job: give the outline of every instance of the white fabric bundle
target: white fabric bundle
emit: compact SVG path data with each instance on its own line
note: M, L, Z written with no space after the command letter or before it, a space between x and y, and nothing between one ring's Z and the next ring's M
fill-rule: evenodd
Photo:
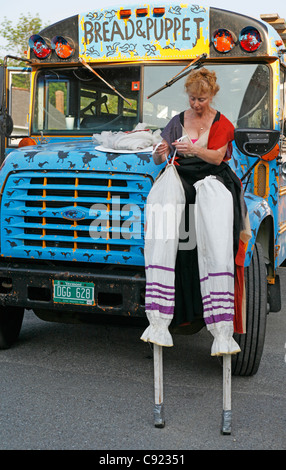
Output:
M162 346L173 346L173 342L172 337L168 329L174 314L175 288L175 263L179 239L179 228L181 217L185 207L185 195L183 187L175 166L172 164L167 165L165 170L155 182L147 198L146 212L145 253L146 285L145 306L146 314L150 324L140 338L144 341L149 341Z
M206 326L214 338L210 355L233 354L240 352L240 348L233 338L234 300L234 268L233 245L233 200L230 192L215 176L209 176L194 184L196 191L195 219L201 292L204 310L204 318Z
M99 134L94 134L93 139L105 148L109 149L120 150L128 150L137 151L151 147L161 141L161 130L159 129L154 132L148 129L145 129L145 124L139 123L133 131L128 132L118 131L120 132L104 131Z

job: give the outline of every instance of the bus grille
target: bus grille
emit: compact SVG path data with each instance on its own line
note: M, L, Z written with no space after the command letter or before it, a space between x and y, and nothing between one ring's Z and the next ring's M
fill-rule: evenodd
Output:
M153 181L147 176L134 174L73 172L26 172L11 174L6 183L1 204L2 217L1 236L1 255L20 258L53 259L69 261L83 261L117 263L126 263L134 265L144 265L143 249L144 245L144 206Z

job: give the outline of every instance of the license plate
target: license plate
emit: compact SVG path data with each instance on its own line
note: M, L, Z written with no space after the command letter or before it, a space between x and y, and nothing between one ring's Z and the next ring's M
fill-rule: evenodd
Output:
M94 284L86 282L78 282L59 280L53 280L54 287L53 294L53 301L56 303L64 303L90 305L94 305Z

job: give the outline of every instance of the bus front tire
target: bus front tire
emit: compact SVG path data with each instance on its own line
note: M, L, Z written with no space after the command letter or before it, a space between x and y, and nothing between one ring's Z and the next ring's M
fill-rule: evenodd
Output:
M266 269L262 247L258 242L254 246L252 259L250 265L245 270L246 304L246 333L241 335L239 334L234 334L234 337L240 346L241 352L232 357L232 371L233 375L242 376L250 376L255 375L259 367L263 351L264 345L266 327L267 309L267 284Z
M24 308L18 307L8 307L0 306L0 349L9 349L18 338L20 333L21 328L24 314Z

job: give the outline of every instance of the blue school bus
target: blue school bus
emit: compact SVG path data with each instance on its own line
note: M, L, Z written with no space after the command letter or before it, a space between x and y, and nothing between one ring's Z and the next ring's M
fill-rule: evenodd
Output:
M237 337L242 351L233 358L233 374L246 376L257 373L263 351L267 313L281 310L279 277L277 271L286 261L286 206L285 127L286 50L283 39L269 22L212 7L176 3L150 4L140 6L99 8L60 21L31 36L26 66L20 73L30 80L27 124L15 132L15 121L21 110L21 102L14 99L17 88L11 80L19 71L8 68L6 58L1 69L1 166L0 177L1 199L0 290L0 348L8 348L18 339L25 309L32 309L40 319L61 322L91 322L100 315L144 318L145 271L144 266L144 209L147 196L162 166L154 165L150 143L140 151L110 148L101 144L100 137L142 129L151 137L166 126L171 117L186 108L187 102L183 87L183 77L194 67L204 66L216 72L220 88L213 105L235 125L236 134L230 166L242 180L251 226L251 239L247 242L245 264L246 310L246 333Z

